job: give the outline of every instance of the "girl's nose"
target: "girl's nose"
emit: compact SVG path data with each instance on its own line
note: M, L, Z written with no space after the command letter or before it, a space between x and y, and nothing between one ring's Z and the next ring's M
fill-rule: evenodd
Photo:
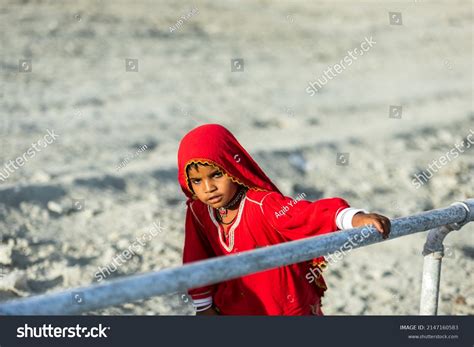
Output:
M204 181L205 189L206 193L207 193L211 192L215 190L215 186L209 182L208 181Z

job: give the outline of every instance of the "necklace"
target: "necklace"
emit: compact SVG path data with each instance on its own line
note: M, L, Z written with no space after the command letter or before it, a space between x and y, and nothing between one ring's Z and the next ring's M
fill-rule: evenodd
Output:
M223 222L222 218L226 217L228 213L228 209L233 207L237 205L240 201L242 197L248 189L245 187L241 188L240 188L238 192L234 195L233 199L226 205L217 209L219 213L218 216L219 221L224 224L229 224L233 222L236 217L234 217L232 221L227 223Z
M229 222L225 222L221 219L223 218L218 215L218 221L223 224L226 225L232 224L236 218L237 216L237 214L236 214L233 219Z

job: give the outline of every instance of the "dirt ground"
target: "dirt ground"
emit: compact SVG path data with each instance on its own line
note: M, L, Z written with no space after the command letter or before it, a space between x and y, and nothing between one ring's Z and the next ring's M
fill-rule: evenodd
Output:
M371 1L197 1L192 2L80 0L75 2L37 1L2 1L0 8L0 112L0 173L6 176L5 165L26 152L36 142L53 130L58 137L0 182L0 301L94 283L98 271L157 222L164 228L140 252L111 274L110 278L180 265L184 234L184 198L177 181L176 155L180 139L192 128L205 123L221 123L233 133L286 196L305 194L309 200L338 195L356 206L394 218L444 206L456 201L474 197L474 145L467 149L469 132L474 130L472 67L472 3L468 1L406 1L394 3ZM327 315L401 315L418 313L425 232L352 251L324 272L329 287L322 308ZM447 237L447 255L443 261L439 314L474 315L474 223ZM107 314L191 315L194 311L179 293L94 312ZM305 89L367 38L376 43L327 82L313 97ZM426 172L430 164L453 149L459 155L440 167L420 188L413 183L415 175Z

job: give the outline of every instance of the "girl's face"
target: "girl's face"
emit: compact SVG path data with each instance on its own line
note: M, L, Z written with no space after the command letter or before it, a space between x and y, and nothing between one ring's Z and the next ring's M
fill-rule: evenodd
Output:
M234 196L238 189L238 184L233 182L228 176L226 176L220 168L209 166L198 165L197 171L192 165L188 171L188 175L191 186L198 199L204 203L209 205L214 208L218 208L226 205Z

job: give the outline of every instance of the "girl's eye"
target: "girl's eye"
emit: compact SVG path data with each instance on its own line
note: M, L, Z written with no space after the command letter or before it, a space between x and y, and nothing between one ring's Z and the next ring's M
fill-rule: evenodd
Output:
M194 184L198 184L199 182L199 180L192 180L191 182Z
M216 177L221 177L222 176L222 172L218 172L213 175Z

